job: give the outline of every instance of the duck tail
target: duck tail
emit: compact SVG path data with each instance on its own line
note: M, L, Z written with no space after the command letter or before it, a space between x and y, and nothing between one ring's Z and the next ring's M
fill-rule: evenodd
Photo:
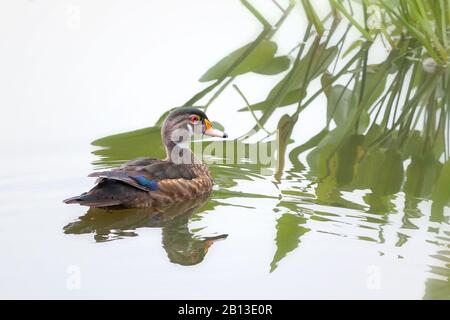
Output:
M105 207L116 206L121 204L123 203L119 200L115 199L108 199L104 197L100 197L97 195L87 193L83 193L83 194L63 200L64 203L69 204L79 204L84 206L95 207Z

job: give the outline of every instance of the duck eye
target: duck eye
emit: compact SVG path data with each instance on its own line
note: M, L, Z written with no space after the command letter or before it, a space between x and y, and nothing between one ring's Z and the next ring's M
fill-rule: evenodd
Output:
M195 115L192 115L190 118L191 122L195 124L199 122L200 121L199 116Z

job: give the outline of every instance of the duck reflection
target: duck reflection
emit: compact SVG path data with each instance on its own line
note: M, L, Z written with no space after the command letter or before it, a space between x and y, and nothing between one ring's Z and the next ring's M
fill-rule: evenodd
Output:
M222 234L209 237L199 237L189 229L189 221L193 213L197 212L209 198L209 194L201 198L194 199L162 208L131 209L108 211L103 209L91 208L87 211L85 215L79 217L77 220L66 225L63 229L65 234L81 234L94 233L94 239L98 242L110 241L127 237L137 236L136 230L139 228L162 228L162 244L167 253L169 260L173 263L187 266L198 264L203 261L209 249L214 242L226 238L228 234Z

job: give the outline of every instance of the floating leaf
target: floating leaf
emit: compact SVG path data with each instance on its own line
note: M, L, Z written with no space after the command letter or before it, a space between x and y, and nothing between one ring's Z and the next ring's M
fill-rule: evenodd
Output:
M273 58L277 49L276 43L272 41L262 41L244 58L243 56L245 53L253 43L250 43L236 50L221 60L207 71L199 80L201 82L205 82L218 79L224 76L227 71L240 59L244 59L230 72L229 76L235 76L256 70L268 64Z

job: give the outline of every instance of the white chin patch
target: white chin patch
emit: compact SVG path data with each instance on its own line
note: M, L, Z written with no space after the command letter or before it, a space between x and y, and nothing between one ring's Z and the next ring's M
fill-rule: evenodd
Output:
M189 135L192 136L194 132L193 133L193 129L191 125L187 124L188 132L189 130Z

